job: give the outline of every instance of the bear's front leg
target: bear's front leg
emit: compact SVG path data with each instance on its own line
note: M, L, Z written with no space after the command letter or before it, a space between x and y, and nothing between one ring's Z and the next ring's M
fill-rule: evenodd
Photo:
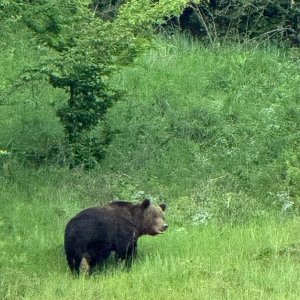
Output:
M131 240L126 243L125 242L125 247L119 248L116 252L116 259L126 260L125 261L126 267L129 268L130 268L133 262L133 261L137 254L137 240Z
M133 261L136 257L137 253L137 241L133 241L135 242L132 242L129 246L127 250L125 259L126 261L126 267L129 268L132 266Z

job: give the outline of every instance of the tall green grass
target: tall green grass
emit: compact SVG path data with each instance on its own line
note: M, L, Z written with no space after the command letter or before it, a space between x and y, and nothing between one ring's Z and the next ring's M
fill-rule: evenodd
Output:
M299 65L291 53L271 47L260 49L235 46L209 48L181 39L161 44L159 49L139 60L134 67L127 69L116 77L115 84L124 88L128 93L127 98L113 107L108 114L107 123L110 127L114 138L109 148L103 165L110 170L124 173L137 179L145 189L152 191L158 189L170 198L174 197L188 196L214 215L227 211L227 215L243 218L250 212L257 214L265 210L297 209L299 201L299 157L298 153L299 135Z

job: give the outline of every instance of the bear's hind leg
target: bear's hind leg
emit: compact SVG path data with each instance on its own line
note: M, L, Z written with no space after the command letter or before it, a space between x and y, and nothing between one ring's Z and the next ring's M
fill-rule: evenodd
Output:
M73 257L74 256L69 256L68 254L67 258L67 262L70 269L72 273L74 272L75 268L75 261Z
M109 257L110 253L111 252L109 248L103 247L100 247L96 248L90 248L83 256L80 266L81 271L85 273L86 274L91 274L92 270L96 265L100 265Z
M73 254L68 253L67 256L67 261L70 269L73 274L79 275L79 270L81 259L81 258L77 256L73 253Z
M90 259L84 256L81 261L80 264L79 268L81 273L85 275L90 275L91 273L91 265L89 260Z

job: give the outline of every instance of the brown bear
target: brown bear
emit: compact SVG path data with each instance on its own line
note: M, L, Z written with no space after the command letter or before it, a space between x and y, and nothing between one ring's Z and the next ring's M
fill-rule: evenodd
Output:
M135 204L124 201L115 201L103 206L90 208L83 210L72 219L68 223L65 230L65 241L64 245L68 264L72 272L79 274L80 268L89 273L96 264L100 264L106 260L112 251L115 252L116 259L126 260L126 265L130 267L133 257L136 255L138 238L143 235L157 235L163 233L168 227L164 218L165 204L156 205L151 203L149 199L145 199L142 203Z

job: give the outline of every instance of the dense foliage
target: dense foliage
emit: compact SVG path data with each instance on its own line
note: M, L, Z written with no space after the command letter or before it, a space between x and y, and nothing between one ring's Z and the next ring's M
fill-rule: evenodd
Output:
M291 0L253 0L249 1L241 0L223 0L219 1L213 0L203 1L199 4L195 4L186 9L180 17L178 22L174 19L175 23L179 24L181 28L190 32L195 36L205 39L211 43L216 43L232 41L247 42L251 40L265 41L270 40L282 45L300 47L300 2Z
M185 31L190 33L195 37L199 38L213 44L233 41L246 42L253 40L264 42L270 40L279 44L287 46L300 47L300 2L292 0L253 0L249 1L239 0L223 0L219 1L213 0L206 0L199 3L194 3L185 9L179 18L172 18L165 28L168 29L173 26L178 27ZM111 19L116 17L118 8L125 0L93 0L92 7L97 14L104 18Z

